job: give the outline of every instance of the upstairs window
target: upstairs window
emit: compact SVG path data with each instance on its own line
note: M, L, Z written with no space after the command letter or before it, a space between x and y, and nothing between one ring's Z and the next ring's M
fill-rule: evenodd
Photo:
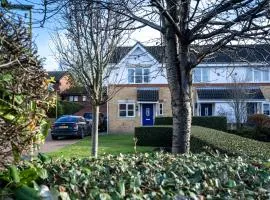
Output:
M129 68L128 71L128 83L149 83L150 81L150 69L148 68Z
M251 82L269 82L270 80L270 73L268 69L264 69L254 68L248 67L246 70L246 81Z
M195 68L193 72L193 81L196 83L205 82L209 82L210 80L210 69L208 68Z
M78 100L78 96L69 96L69 101L72 102L77 102Z

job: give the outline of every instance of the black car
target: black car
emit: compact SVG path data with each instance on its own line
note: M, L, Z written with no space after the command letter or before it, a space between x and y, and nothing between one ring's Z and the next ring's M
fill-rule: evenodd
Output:
M70 115L68 116L63 116L57 119L53 125L51 129L51 135L53 140L58 139L58 137L63 136L73 136L77 137L82 138L86 135L90 135L91 133L91 128L90 126L83 117L79 116L76 116Z

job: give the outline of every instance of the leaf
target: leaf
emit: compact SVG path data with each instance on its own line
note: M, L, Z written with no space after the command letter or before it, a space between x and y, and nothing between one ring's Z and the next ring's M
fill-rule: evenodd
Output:
M232 188L236 186L236 182L233 180L229 179L227 185L229 188Z
M125 197L125 181L121 180L118 184L119 194L120 192L121 197Z

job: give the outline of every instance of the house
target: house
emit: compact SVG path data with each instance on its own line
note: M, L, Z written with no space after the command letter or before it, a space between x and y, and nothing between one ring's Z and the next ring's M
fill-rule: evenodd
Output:
M166 77L166 72L164 68L164 48L159 46L143 46L140 42L131 47L119 47L114 55L110 65L114 66L114 70L110 77L108 89L119 90L115 96L107 103L108 121L108 129L109 133L121 133L133 132L135 126L144 126L153 125L155 117L160 116L171 116L171 106L170 93ZM248 94L245 98L246 110L246 116L251 114L260 113L270 114L270 73L269 69L270 53L270 47L266 45L256 45L255 49L248 46L231 46L235 50L228 49L210 56L193 70L193 89L194 96L193 115L202 116L225 115L230 123L235 123L234 111L231 106L232 100L231 92L237 90L232 88L236 79L244 87Z

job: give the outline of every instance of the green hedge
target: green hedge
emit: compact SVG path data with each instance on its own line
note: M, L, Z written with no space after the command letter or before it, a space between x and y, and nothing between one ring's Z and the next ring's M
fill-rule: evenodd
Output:
M191 151L194 153L199 153L203 151L206 146L211 148L230 155L241 155L245 154L251 156L263 156L270 157L270 143L262 142L227 133L225 132L203 127L195 126L192 127L191 144ZM159 126L155 127L135 127L135 136L138 140L137 144L140 146L146 146L167 147L171 147L172 142L172 127L166 126Z
M172 145L172 128L170 127L164 127L154 126L152 127L135 127L135 136L138 140L137 144L140 146L145 146L164 147L171 147Z
M62 101L58 101L57 104L57 111L58 116L65 115L69 115L73 114L77 112L83 108L83 105L80 104L75 102ZM53 118L56 116L56 107L49 109L48 114L47 112L48 117Z
M192 119L192 125L201 126L218 130L221 130L226 131L227 129L227 118L222 116L193 116ZM172 117L159 117L155 118L155 125L172 125L173 123Z

